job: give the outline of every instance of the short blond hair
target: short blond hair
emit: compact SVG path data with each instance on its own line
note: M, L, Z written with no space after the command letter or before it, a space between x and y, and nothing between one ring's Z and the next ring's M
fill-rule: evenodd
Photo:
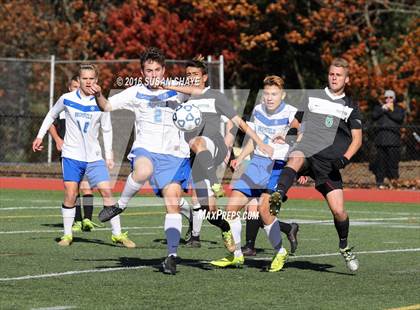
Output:
M82 69L83 70L91 70L95 72L96 79L97 77L98 79L98 75L99 73L97 67L93 64L81 64L79 67L79 71L78 76L80 77Z
M349 65L348 61L343 58L334 58L332 61L330 66L340 67L344 68L347 74L349 73Z
M280 77L275 75L272 75L265 77L263 83L264 87L267 86L276 86L280 89L283 89L284 85L284 80Z

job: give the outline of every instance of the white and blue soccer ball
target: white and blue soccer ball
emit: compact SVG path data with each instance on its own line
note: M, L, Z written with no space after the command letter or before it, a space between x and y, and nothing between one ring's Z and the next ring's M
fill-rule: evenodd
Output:
M196 106L188 102L181 105L176 108L173 114L173 121L176 127L182 131L191 131L197 128L201 125L202 121L202 115L200 109Z

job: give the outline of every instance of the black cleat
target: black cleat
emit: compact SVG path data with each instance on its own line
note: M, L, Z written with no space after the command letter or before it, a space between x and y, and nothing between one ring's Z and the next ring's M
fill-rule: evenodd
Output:
M118 207L118 204L115 205L110 207L104 207L100 212L98 215L99 220L102 222L104 222L108 221L117 215L123 212L124 210Z
M201 247L201 243L200 238L199 236L191 236L191 238L186 242L186 246L192 248L199 248Z
M295 252L297 248L298 244L297 238L297 234L299 230L299 225L296 223L292 223L290 224L292 227L290 231L287 235L287 237L290 243L290 253L292 256Z
M247 246L242 247L241 249L244 256L256 256L256 249L254 248L252 248L246 245Z
M279 213L281 206L283 198L280 192L275 191L275 192L272 193L269 200L270 208L270 213L275 216Z
M163 273L168 274L175 275L176 273L176 268L177 258L171 255L172 256L168 256L163 262L162 265L162 269Z

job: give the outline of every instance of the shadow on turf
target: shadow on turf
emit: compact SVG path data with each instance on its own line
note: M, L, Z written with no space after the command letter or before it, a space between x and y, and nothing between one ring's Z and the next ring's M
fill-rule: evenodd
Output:
M158 239L154 239L153 242L163 244L167 244L166 239L162 239L156 238ZM216 241L204 240L200 240L201 243L216 244L218 243ZM186 244L186 242L184 238L181 238L180 240L180 244Z
M328 269L334 268L336 266L329 264L321 264L315 263L308 261L288 261L285 265L285 269L292 268L300 269L305 270L311 270L320 272L324 272L337 274L344 275L354 276L354 274L334 271ZM254 268L259 268L263 272L267 270L270 264L269 262L264 260L260 260L246 259L244 265Z
M58 223L56 224L41 224L41 226L50 227L63 228L63 224L62 223Z
M161 272L161 265L165 258L146 259L142 259L138 257L121 257L117 259L75 259L81 261L112 262L116 262L118 265L108 266L96 266L97 269L109 268L128 267L135 267L142 266L149 267L153 268L155 272ZM204 270L212 270L213 268L206 263L199 260L191 259L183 259L179 258L177 264L192 267L198 268Z
M103 240L97 239L87 239L79 237L73 237L73 243L91 243L104 245L106 246L119 247L121 246L111 243L107 242ZM55 238L55 241L58 242L62 239L59 238Z

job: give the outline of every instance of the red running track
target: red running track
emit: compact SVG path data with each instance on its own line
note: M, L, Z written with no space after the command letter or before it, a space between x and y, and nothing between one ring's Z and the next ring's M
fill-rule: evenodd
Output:
M420 203L420 191L408 190L388 190L366 189L345 189L344 193L346 201L379 202L402 203ZM40 190L63 190L63 183L61 179L31 178L5 177L0 177L0 189ZM317 192L313 187L294 187L289 191L288 195L290 199L319 200L323 200L322 195ZM114 187L114 192L121 192L124 185L124 181L117 181ZM147 184L142 188L141 193L153 193L151 187ZM229 186L226 186L226 191L229 195L230 190Z

